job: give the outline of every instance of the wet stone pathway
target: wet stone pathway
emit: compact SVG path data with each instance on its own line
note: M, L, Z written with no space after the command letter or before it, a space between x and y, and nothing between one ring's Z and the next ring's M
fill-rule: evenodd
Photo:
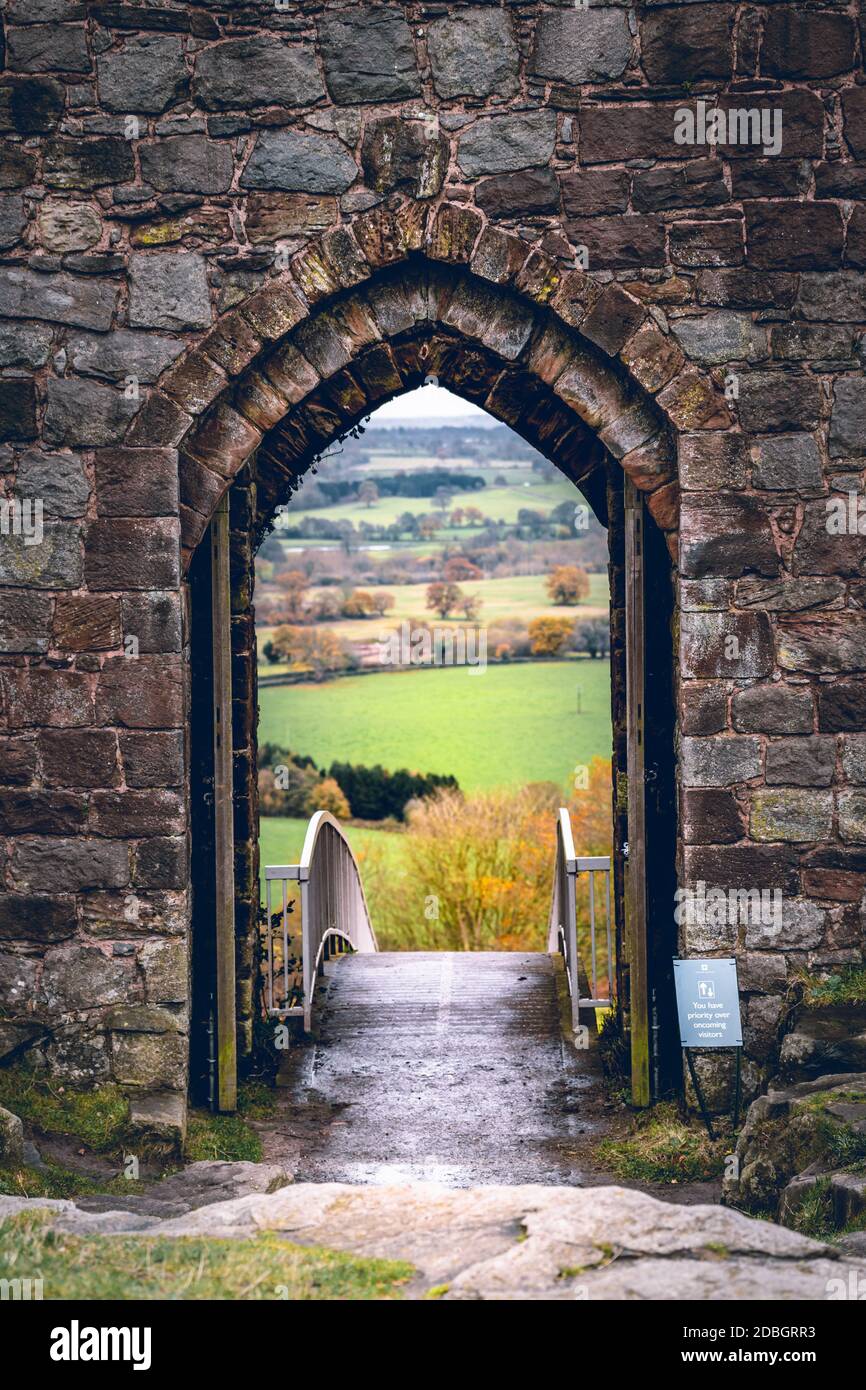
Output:
M497 1183L580 1183L574 1155L589 1127L580 1102L582 1093L598 1084L562 1030L559 967L548 954L421 952L347 956L332 963L316 994L315 1038L290 1049L279 1080L286 1098L285 1123L298 1145L295 1181L373 1184L426 1181L457 1187Z

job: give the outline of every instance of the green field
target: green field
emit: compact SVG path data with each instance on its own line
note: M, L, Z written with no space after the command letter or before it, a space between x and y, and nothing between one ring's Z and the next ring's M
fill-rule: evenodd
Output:
M609 661L576 660L490 665L485 672L473 674L466 668L441 668L347 677L326 683L261 688L259 738L312 757L325 767L333 760L454 775L464 790L550 781L564 786L576 764L588 762L594 755L611 756Z
M460 492L455 490L442 521L454 510L475 505L488 520L514 524L522 507L546 512L566 500L581 501L581 496L573 485L564 477L553 482L528 482L522 486L498 487L488 486L478 490ZM357 527L363 519L376 526L390 525L407 511L419 516L438 512L434 499L400 496L383 496L369 507L355 500L311 512L288 509L290 525L302 528L305 515L326 518L329 522L352 521ZM470 528L462 527L450 533L456 536L472 535Z

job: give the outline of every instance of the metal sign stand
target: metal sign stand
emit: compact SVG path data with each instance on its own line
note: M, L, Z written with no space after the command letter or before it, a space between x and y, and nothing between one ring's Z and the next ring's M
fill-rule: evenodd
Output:
M684 1051L692 1083L698 1102L702 1118L709 1137L713 1142L716 1138L700 1085L690 1048L684 1047ZM732 1128L736 1130L739 1119L741 1103L742 1057L742 1045L734 1048L736 1061L735 1066L735 1090Z

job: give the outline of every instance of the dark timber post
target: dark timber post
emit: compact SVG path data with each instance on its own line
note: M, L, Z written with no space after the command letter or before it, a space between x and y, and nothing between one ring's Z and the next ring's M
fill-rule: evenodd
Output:
M645 762L644 729L645 705L645 589L643 515L643 496L627 477L624 483L627 720L628 846L625 881L626 917L626 945L629 968L629 1000L632 1101L636 1106L650 1105L649 1026L647 937Z
M219 505L211 524L212 590L214 782L216 979L218 1076L217 1081L217 1108L221 1111L235 1111L237 1103L237 1067L234 890L233 778L232 747L231 636L229 553L229 509L227 493Z

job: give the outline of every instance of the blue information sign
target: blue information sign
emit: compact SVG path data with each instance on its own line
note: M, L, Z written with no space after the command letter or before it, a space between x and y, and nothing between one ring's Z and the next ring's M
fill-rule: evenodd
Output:
M709 958L705 959L675 959L673 963L681 1043L684 1048L735 1048L743 1045L736 963L734 958Z

